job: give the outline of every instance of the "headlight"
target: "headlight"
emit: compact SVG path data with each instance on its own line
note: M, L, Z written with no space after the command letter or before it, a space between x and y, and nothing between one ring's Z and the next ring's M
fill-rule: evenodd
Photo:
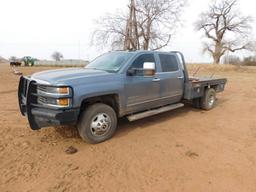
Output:
M71 93L71 91L69 87L52 87L48 86L38 85L37 90L38 93L45 94L50 95L48 94L57 95L70 95Z
M69 95L70 91L70 88L68 87L59 87L61 88L57 88L56 92L57 90L57 93L62 94Z
M64 108L71 107L72 101L72 91L70 87L57 87L41 85L38 85L37 88L37 103L43 105L60 108Z

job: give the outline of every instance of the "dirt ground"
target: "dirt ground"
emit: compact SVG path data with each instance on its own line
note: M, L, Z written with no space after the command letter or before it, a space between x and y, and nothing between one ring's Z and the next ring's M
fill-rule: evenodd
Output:
M124 119L120 120L120 126L114 137L109 141L96 145L90 145L83 142L73 128L48 128L34 131L30 129L26 118L21 116L18 109L17 94L18 76L12 74L8 65L0 64L0 191L22 192L27 191L63 191L67 192L82 191L127 191L131 192L135 191L210 192L256 192L256 68L239 68L229 67L203 66L198 75L211 75L210 71L215 71L217 76L228 77L228 82L225 92L218 95L218 104L215 109L208 112L194 109L190 106L131 123ZM29 74L46 69L42 67L20 68L24 74ZM77 148L78 152L74 154L68 154L64 151L70 146ZM197 66L191 64L190 71L195 71Z

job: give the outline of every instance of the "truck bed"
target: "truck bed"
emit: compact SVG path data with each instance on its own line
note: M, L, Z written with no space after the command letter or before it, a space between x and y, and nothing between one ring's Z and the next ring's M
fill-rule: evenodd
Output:
M213 88L217 91L215 92L220 92L224 91L225 85L227 81L227 79L223 78L219 78L213 79L213 78L197 77L192 77L194 78L189 78L189 80L186 84L185 82L184 99L185 99L189 100L201 97L203 96L205 88Z

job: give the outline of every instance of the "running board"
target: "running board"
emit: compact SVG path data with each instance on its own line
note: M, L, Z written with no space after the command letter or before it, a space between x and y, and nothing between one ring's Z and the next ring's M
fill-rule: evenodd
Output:
M141 119L147 117L151 116L165 112L179 108L183 107L185 105L182 103L176 103L178 104L174 104L170 105L155 109L152 109L152 110L139 113L132 115L127 116L127 118L130 122L133 121Z

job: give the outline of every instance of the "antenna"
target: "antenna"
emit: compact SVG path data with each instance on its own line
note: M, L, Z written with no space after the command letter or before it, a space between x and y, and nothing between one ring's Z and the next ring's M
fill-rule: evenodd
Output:
M199 71L201 67L199 66L196 70L192 75L194 77Z
M210 79L212 79L215 74L215 71L211 74Z

